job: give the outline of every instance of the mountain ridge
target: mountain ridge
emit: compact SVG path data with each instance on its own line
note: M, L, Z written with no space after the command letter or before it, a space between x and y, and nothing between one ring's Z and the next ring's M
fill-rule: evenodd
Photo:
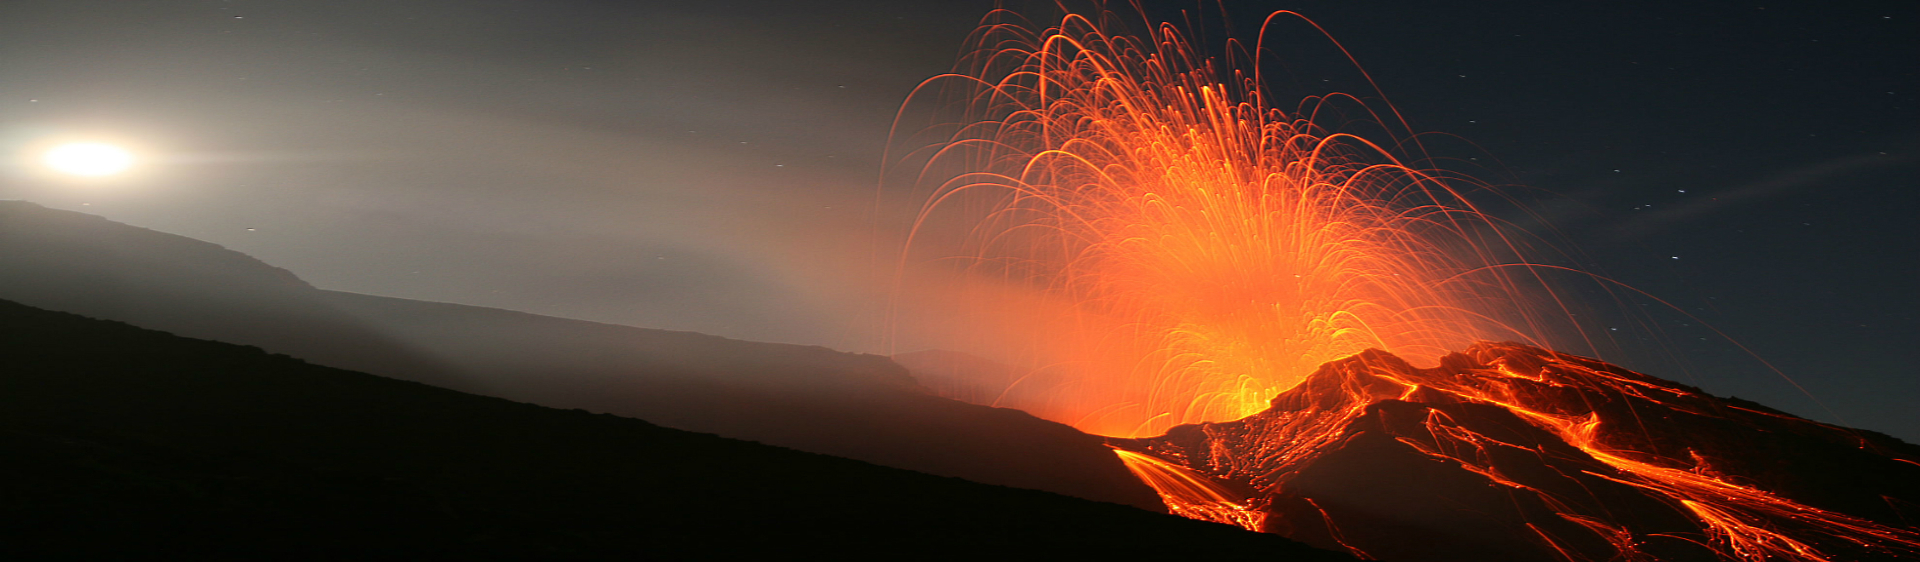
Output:
M214 244L21 201L0 202L0 298L194 337L250 345L325 365L561 408L580 408L651 420L672 426L983 482L1043 490L1159 511L1166 509L1152 491L1133 477L1098 437L1019 412L956 402L931 395L889 359L806 346L749 342L699 334L618 326L479 307L318 290L287 271Z

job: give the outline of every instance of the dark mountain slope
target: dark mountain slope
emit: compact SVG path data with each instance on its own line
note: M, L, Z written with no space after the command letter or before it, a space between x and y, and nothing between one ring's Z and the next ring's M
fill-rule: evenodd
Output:
M0 201L0 299L129 323L188 336L249 345L327 365L549 406L617 413L680 428L859 459L895 467L1162 510L1156 495L1131 475L1097 437L1017 411L958 403L930 395L887 358L802 346L748 342L690 333L632 328L475 307L319 291L286 272L217 245L18 201Z
M1025 396L1009 396L1008 391L1026 373L1009 365L967 353L947 350L932 349L892 355L891 359L906 368L915 379L937 395L972 404L993 405L1004 403L1023 403Z
M0 558L384 558L455 557L485 559L715 558L724 556L946 558L965 556L1104 555L1256 556L1284 560L1345 560L1269 535L1040 492L985 485L660 427L634 419L544 408L324 367L235 345L197 340L0 301L0 481Z

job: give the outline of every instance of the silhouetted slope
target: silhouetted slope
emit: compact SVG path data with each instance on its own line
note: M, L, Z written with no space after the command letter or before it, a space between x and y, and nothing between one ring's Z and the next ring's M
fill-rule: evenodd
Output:
M251 345L322 364L543 405L618 413L668 425L989 483L1040 489L1156 510L1164 509L1152 491L1133 478L1097 437L1016 411L975 406L933 397L887 359L814 347L746 342L696 334L624 327L475 307L319 291L286 272L217 245L18 201L0 201L0 298L202 338Z
M842 353L819 347L738 341L695 333L640 329L485 308L324 291L336 309L380 331L383 336L426 354L497 395L561 408L579 408L640 418L666 425L976 481L1043 490L1161 511L1160 499L1120 464L1100 438L1017 410L985 407L937 397L918 385L906 370L884 357Z
M892 355L893 361L908 369L911 376L937 395L972 404L993 405L999 404L1024 373L1019 369L1009 365L966 353L947 350L932 349Z
M1371 351L1325 365L1301 384L1277 396L1268 410L1234 422L1177 426L1162 437L1112 442L1183 465L1250 497L1268 515L1266 530L1328 548L1348 547L1385 559L1413 561L1521 560L1614 559L1687 560L1891 560L1920 558L1920 534L1913 526L1920 484L1920 448L1884 435L1816 423L1592 360L1511 343L1479 343L1429 369L1415 368L1389 353Z
M1064 555L1227 555L1289 560L1346 559L1274 537L1114 505L940 477L660 427L635 419L545 408L324 367L246 347L199 340L0 301L0 441L7 457L0 465L0 558L435 558L544 559L755 556L920 557Z

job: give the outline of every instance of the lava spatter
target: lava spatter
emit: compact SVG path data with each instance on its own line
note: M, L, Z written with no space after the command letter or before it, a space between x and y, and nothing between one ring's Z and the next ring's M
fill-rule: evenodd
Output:
M1399 137L1369 138L1345 130L1349 110L1379 118L1356 96L1336 93L1311 99L1292 112L1270 107L1257 78L1197 56L1175 28L1163 25L1142 39L1108 33L1094 20L1070 14L1058 26L1037 34L1015 23L989 23L976 32L960 70L924 83L907 106L933 106L957 115L920 135L940 135L924 150L916 198L925 201L909 234L906 263L923 256L954 268L955 283L998 288L921 298L965 301L944 323L967 322L963 315L995 311L979 331L1011 332L1005 352L1037 368L999 403L1103 435L1151 436L1179 424L1237 419L1253 413L1326 361L1375 348L1428 360L1481 339L1537 341L1545 316L1524 301L1550 292L1521 290L1537 284L1520 259L1523 235L1483 212L1463 191L1485 187L1443 172L1409 165Z

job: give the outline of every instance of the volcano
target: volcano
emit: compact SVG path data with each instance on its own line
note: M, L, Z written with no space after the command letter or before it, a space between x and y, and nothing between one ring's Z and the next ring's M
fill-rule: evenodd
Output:
M1160 437L1109 440L1176 513L1240 525L1371 558L1414 561L1471 560L1889 560L1920 557L1920 535L1913 526L1920 486L1920 448L1883 434L1824 424L1589 359L1520 344L1483 342L1443 358L1436 368L1416 368L1395 355L1375 350L1325 364L1301 384L1273 398L1267 410L1233 422L1179 425Z
M1209 40L1189 41L1173 21L1136 33L1103 7L1042 29L1004 11L988 17L969 39L953 72L926 80L903 107L941 116L902 143L901 169L920 169L903 193L922 203L903 243L902 262L944 269L941 287L902 300L956 299L952 324L981 326L977 340L954 343L994 359L925 352L898 358L948 397L1014 407L1109 438L1124 463L1176 513L1269 532L1370 558L1413 561L1870 560L1920 557L1920 536L1910 520L1920 493L1920 449L1888 436L1824 424L1597 361L1499 340L1566 341L1595 330L1564 297L1592 289L1640 291L1568 265L1551 232L1526 228L1543 214L1427 151L1422 136L1379 89L1323 92L1282 108L1261 70L1278 20L1300 19L1337 47L1325 29L1294 12L1272 12L1247 51L1207 58ZM1436 367L1418 369L1388 350ZM902 117L896 132L920 126Z

